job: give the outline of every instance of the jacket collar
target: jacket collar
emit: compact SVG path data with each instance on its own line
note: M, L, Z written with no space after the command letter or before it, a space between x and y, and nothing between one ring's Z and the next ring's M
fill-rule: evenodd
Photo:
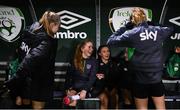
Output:
M148 27L148 23L146 21L141 23L137 26L139 26Z

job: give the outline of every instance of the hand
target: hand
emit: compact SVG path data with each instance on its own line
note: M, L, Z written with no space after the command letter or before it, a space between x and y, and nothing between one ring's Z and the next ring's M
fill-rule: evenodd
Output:
M77 94L78 93L74 90L70 88L71 89L66 90L66 95L68 96L72 96ZM68 105L71 106L76 106L77 102L76 100L72 100L72 102Z
M72 89L68 89L66 92L67 96L72 96L77 94L77 92L76 91Z
M127 22L129 23L125 24L125 27L128 29L133 29L134 28L134 24L131 22Z
M104 74L100 73L102 74L96 74L96 77L100 80L104 78Z
M16 105L20 106L21 104L22 106L22 98L19 96L17 96L16 99Z
M180 53L180 47L176 47L175 50L176 53Z
M109 24L113 23L112 22L112 18L109 18Z
M80 99L85 99L87 91L85 90L81 90L80 95Z
M77 103L77 100L73 100L69 105L70 106L75 107Z

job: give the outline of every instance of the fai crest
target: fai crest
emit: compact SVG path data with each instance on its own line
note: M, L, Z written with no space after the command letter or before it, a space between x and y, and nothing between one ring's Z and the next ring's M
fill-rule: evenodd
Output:
M0 38L8 42L13 42L19 38L19 35L22 29L24 29L25 25L25 20L23 14L20 9L11 7L4 6L0 6Z
M131 17L132 9L136 7L117 7L119 8L115 8L111 9L111 10L109 14L109 25L111 29L112 32L116 31L121 27L125 25L129 20L130 15ZM147 16L147 20L151 21L152 19L152 11L150 9L142 8Z

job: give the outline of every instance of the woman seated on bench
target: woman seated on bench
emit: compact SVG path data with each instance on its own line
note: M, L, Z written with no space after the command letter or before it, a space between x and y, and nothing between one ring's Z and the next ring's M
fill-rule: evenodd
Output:
M119 78L118 75L118 70L117 63L113 62L110 57L110 50L108 46L106 45L102 45L98 48L97 55L98 53L98 58L97 63L98 61L98 67L96 77L96 81L94 85L94 87L92 91L92 96L94 97L98 97L100 99L101 103L101 109L108 109L106 108L114 109L118 109L118 100L117 87Z
M80 98L80 99L84 99L87 97L89 97L88 94L94 83L96 78L96 59L92 57L91 56L93 52L93 45L92 41L85 39L87 40L85 40L77 46L73 61L70 67L68 70L65 83L66 93L67 96L70 96L79 94ZM77 102L77 100L73 100L69 105L70 106L76 106Z

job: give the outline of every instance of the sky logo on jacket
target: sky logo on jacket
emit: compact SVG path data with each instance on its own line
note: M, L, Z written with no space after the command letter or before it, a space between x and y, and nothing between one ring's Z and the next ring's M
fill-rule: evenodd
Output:
M20 48L27 54L25 55L29 54L29 53L31 49L25 42L22 42Z
M151 40L156 41L157 37L157 31L153 32L153 31L148 32L148 30L144 30L146 31L139 34L141 35L138 35L142 38L140 39L141 41L148 40L153 39Z

